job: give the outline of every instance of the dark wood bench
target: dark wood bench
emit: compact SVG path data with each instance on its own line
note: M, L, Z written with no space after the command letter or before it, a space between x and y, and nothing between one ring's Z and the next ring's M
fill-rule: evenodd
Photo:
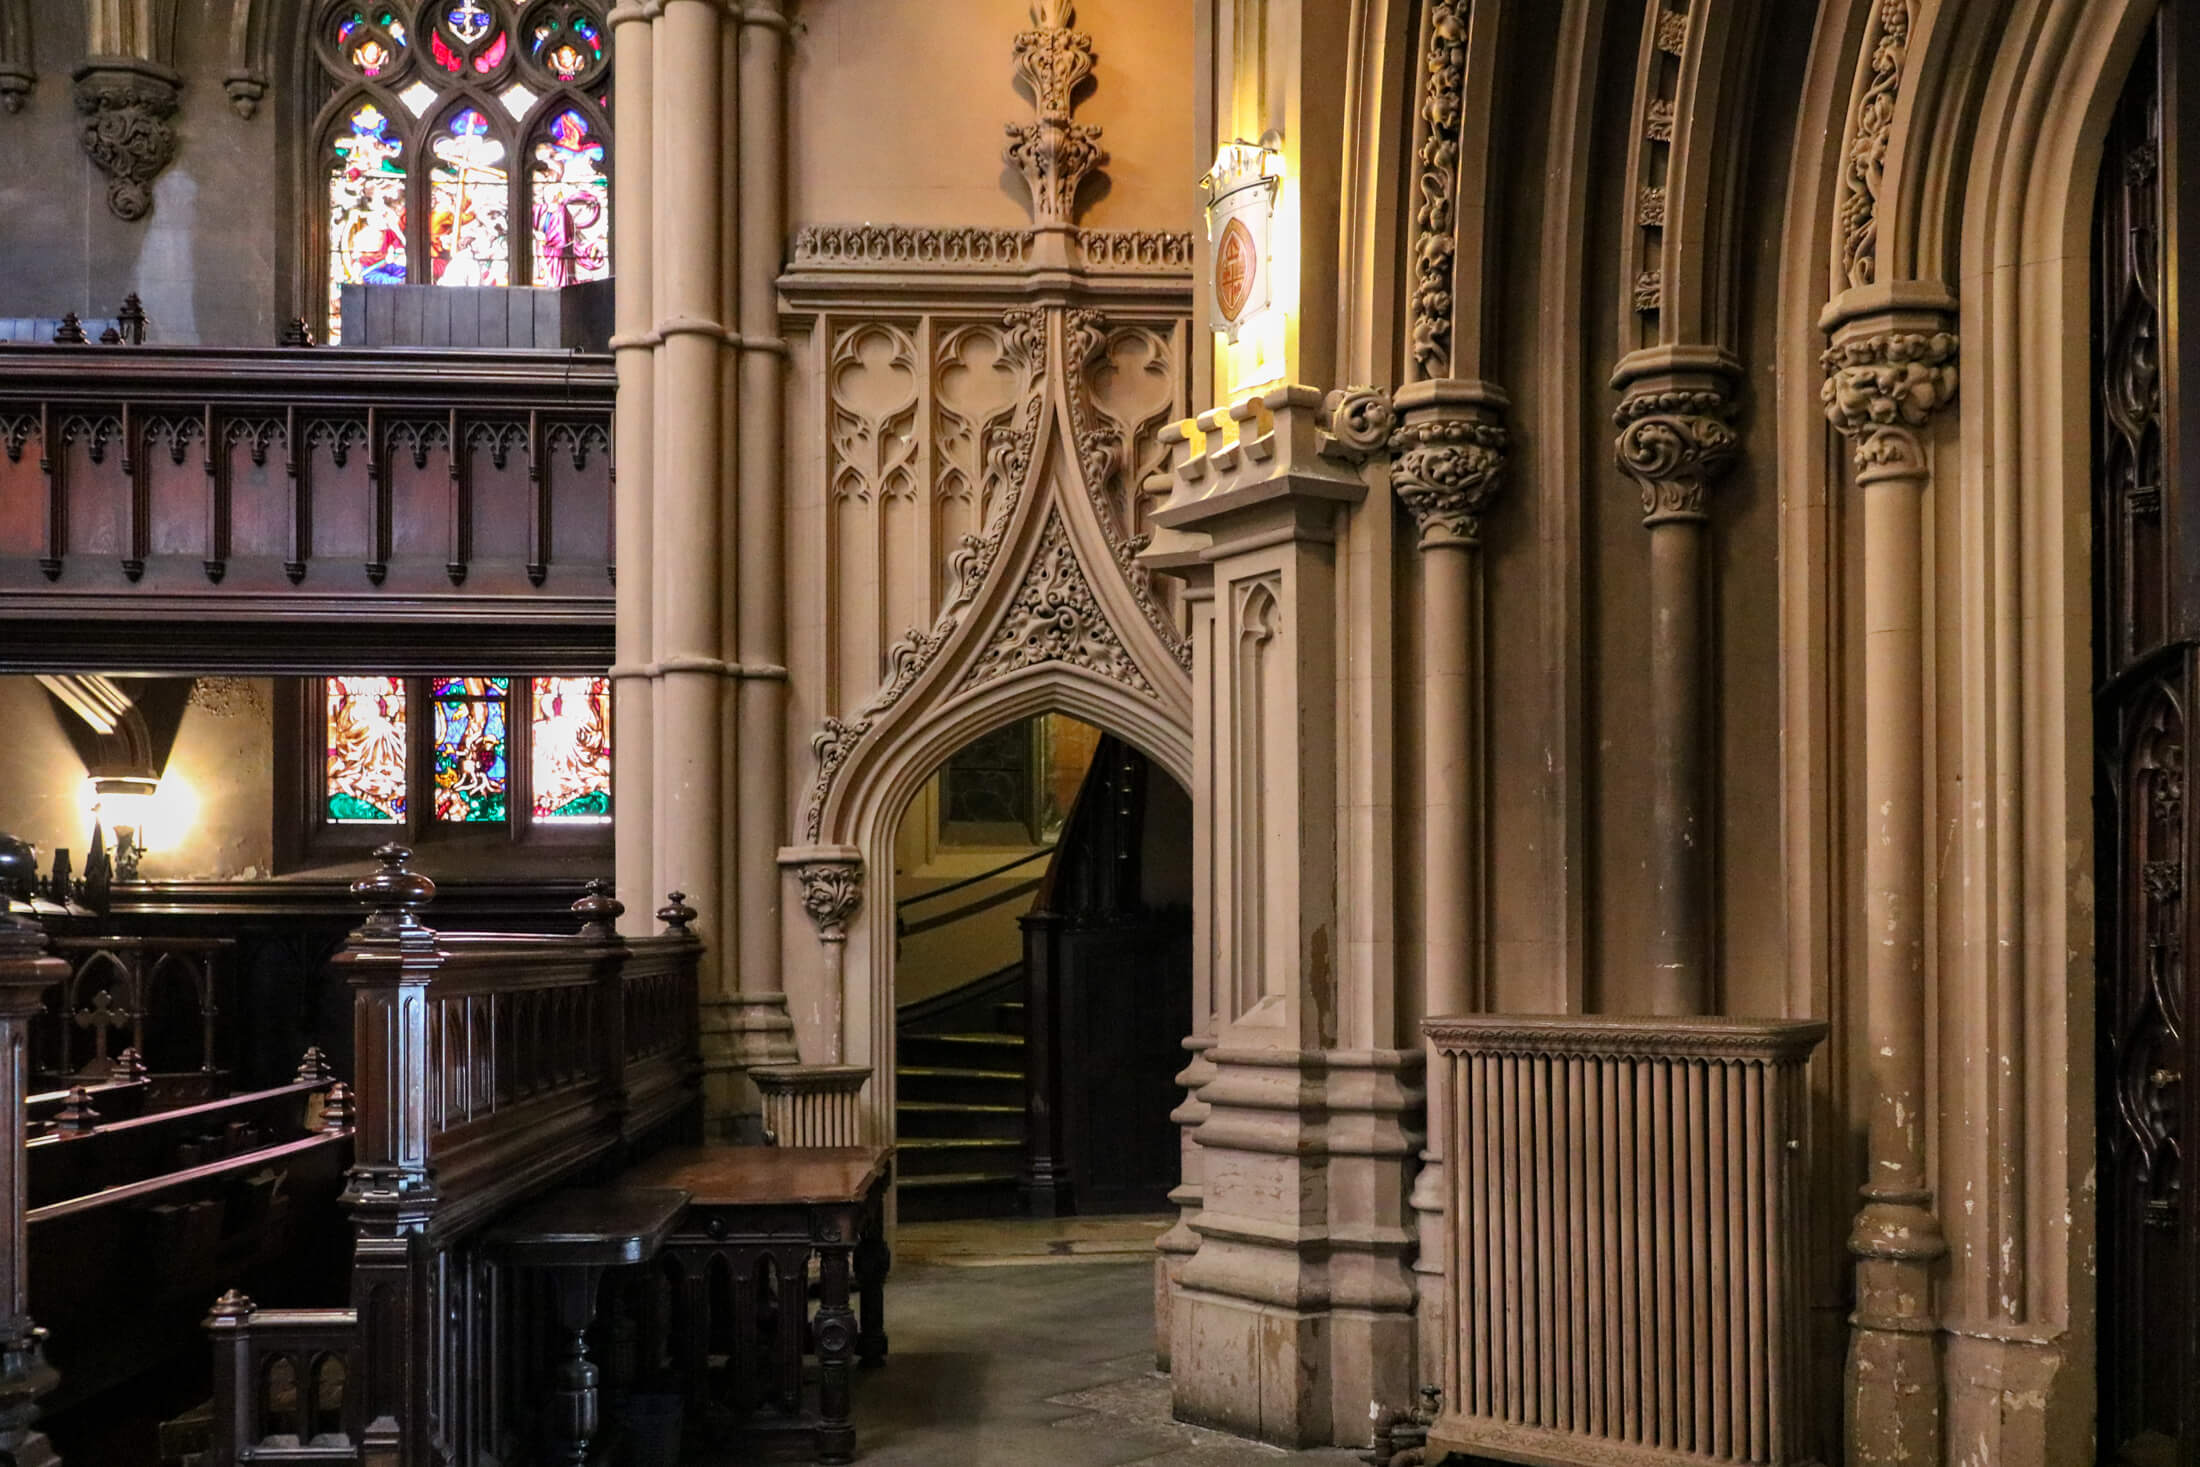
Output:
M670 1149L628 1171L627 1185L674 1187L691 1195L690 1203L665 1247L663 1266L672 1282L671 1356L687 1407L686 1418L712 1445L763 1444L792 1437L822 1463L847 1463L856 1454L850 1392L851 1363L880 1364L888 1349L883 1317L883 1285L890 1262L883 1226L884 1201L891 1175L890 1151L875 1147L809 1148L705 1146ZM815 1352L817 1383L814 1406L804 1390L804 1355ZM814 1317L807 1308L807 1277L814 1257L820 1289ZM723 1376L713 1379L711 1355L727 1356ZM713 1273L721 1271L731 1286L721 1294L712 1287ZM731 1318L713 1317L719 1298L727 1300ZM861 1302L861 1323L850 1306L851 1283Z
M558 1355L549 1407L541 1424L550 1462L582 1467L599 1428L599 1369L589 1356L586 1336L596 1319L599 1288L606 1270L653 1262L689 1200L689 1193L673 1188L570 1188L552 1194L489 1232L487 1243L515 1270L540 1274L547 1282ZM551 1341L539 1337L523 1343L538 1364L550 1351Z

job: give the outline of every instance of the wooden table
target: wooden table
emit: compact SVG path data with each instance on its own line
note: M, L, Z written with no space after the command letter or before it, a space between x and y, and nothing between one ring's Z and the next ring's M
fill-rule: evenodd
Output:
M673 1187L624 1187L557 1191L493 1230L487 1240L517 1269L541 1270L549 1277L558 1329L566 1339L555 1375L554 1407L547 1421L551 1461L579 1466L587 1462L590 1441L598 1432L598 1369L588 1356L586 1333L593 1323L599 1282L607 1268L645 1263L656 1257L689 1200L688 1193Z
M714 1435L807 1436L816 1461L830 1464L851 1462L855 1447L850 1398L851 1360L874 1366L884 1359L883 1284L890 1261L883 1230L883 1204L890 1176L890 1152L879 1148L716 1147L676 1148L641 1163L625 1177L634 1186L671 1187L690 1194L689 1208L664 1247L677 1282L673 1351L690 1416ZM817 1409L804 1410L802 1371L806 1333L818 1365ZM808 1268L814 1256L819 1267L819 1303L813 1320L806 1307ZM723 1389L708 1389L714 1342L727 1358ZM861 1300L861 1324L850 1307L851 1275Z

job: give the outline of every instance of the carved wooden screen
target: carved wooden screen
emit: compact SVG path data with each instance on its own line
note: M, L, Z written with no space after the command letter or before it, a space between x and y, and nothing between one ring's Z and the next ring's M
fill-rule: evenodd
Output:
M2187 1400L2195 1361L2195 1234L2182 1150L2196 1137L2188 1060L2193 996L2188 902L2196 846L2184 779L2193 697L2200 683L2200 494L2186 487L2196 468L2176 452L2178 323L2161 309L2180 273L2174 170L2178 135L2193 130L2176 106L2176 53L2193 48L2165 18L2137 61L2106 140L2096 213L2094 594L2096 641L2099 1118L2098 1123L2101 1461L2192 1464L2200 1460L2200 1424Z
M598 0L334 0L319 7L311 45L324 80L311 188L327 295L327 340L340 339L339 288L345 283L553 287L609 276L610 34Z

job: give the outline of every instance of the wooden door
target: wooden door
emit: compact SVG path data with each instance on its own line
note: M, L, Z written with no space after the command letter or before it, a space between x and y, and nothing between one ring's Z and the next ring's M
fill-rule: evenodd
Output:
M2191 298L2200 250L2180 251L2179 166L2200 167L2192 107L2178 107L2176 79L2200 32L2166 11L2131 72L2105 143L2095 227L2094 602L2096 632L2098 1116L2101 1461L2143 1467L2200 1465L2200 1406L2191 1401L2199 1320L2194 1199L2183 1183L2183 1149L2200 1138L2195 1112L2193 937L2188 898L2196 880L2194 812L2185 797L2187 747L2200 671L2200 377L2181 371L2183 334L2169 302ZM2180 408L2180 377L2195 381L2191 400Z

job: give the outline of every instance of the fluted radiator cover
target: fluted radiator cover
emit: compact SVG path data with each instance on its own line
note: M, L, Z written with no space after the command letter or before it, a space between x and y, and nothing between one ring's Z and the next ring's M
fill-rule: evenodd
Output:
M1662 1467L1685 1462L1800 1467L1811 1460L1805 1389L1804 1224L1798 1191L1804 1172L1806 1059L1827 1032L1825 1024L1714 1019L1537 1018L1478 1016L1427 1020L1439 1074L1432 1077L1445 1165L1446 1348L1443 1409L1430 1445L1522 1463Z
M870 1067L845 1065L786 1065L751 1067L747 1073L760 1091L763 1127L771 1144L794 1147L841 1147L868 1144L861 1092L872 1074Z

